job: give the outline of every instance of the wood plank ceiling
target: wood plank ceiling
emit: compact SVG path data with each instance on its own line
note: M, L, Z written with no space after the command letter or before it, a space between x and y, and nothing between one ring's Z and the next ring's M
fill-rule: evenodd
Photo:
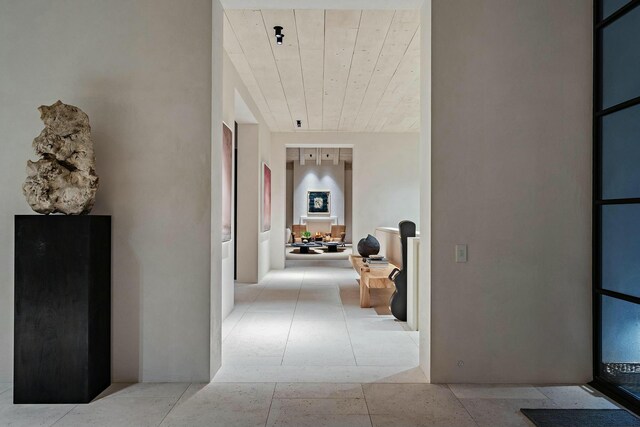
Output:
M224 45L231 60L254 99L271 131L298 131L419 132L420 107L419 102L420 79L419 12L410 10L225 10ZM276 45L273 26L283 26L284 41L282 45ZM301 120L302 127L297 129L296 120Z

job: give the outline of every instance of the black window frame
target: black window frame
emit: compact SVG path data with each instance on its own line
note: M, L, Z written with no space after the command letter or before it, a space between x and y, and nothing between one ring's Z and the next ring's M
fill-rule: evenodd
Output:
M623 388L608 381L600 375L602 347L602 297L605 296L640 305L640 298L602 288L601 265L602 244L601 211L602 206L621 204L640 204L640 198L616 199L602 199L602 117L640 104L640 96L602 110L603 70L602 53L603 49L602 38L603 30L640 5L640 0L632 0L615 12L602 20L603 0L594 0L593 67L593 211L592 230L593 234L593 270L592 274L593 322L593 381L589 384L622 405L635 412L640 414L640 400Z

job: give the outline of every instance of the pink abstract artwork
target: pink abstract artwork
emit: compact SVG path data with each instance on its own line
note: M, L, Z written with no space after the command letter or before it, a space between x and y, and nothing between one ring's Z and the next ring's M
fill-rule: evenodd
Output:
M232 229L231 221L232 213L232 164L233 136L232 131L223 123L222 165L222 242L231 241Z
M263 163L263 214L262 231L269 231L271 228L271 171L267 165Z

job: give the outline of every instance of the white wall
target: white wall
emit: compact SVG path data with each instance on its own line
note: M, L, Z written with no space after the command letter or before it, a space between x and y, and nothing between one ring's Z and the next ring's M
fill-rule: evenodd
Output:
M591 1L433 0L433 47L432 198L432 322L431 373L433 382L484 382L583 383L591 379L591 161L592 49L592 6ZM469 263L454 263L454 244L468 243ZM422 160L429 161L425 150Z
M380 243L380 254L385 256L391 263L400 268L403 268L402 249L402 245L400 237L399 228L397 227L378 227L373 234Z
M369 233L373 234L377 226L396 226L403 219L413 220L419 226L420 183L419 178L419 133L360 133L338 132L296 132L294 133L273 133L271 140L272 178L274 193L272 197L273 217L273 232L275 236L284 235L285 223L285 180L286 145L303 146L341 145L353 148L352 195L352 223L354 243ZM283 239L274 239L271 243L272 269L284 268L284 258Z
M210 245L211 249L210 268L210 299L209 334L210 338L209 353L209 381L215 375L221 366L222 358L222 279L223 279L221 242L222 236L222 210L221 206L222 194L222 132L219 126L213 126L222 122L223 112L223 22L224 12L220 0L211 0L212 10L211 17L212 27L211 36L212 40L211 71L212 88L211 95L211 123L210 127L211 137L211 220Z
M345 218L346 232L345 241L348 243L352 243L352 214L353 206L352 202L353 186L353 182L352 165L349 163L345 165Z
M223 248L223 313L225 317L233 309L233 244L238 244L238 256L242 261L242 267L238 267L238 281L245 283L258 283L270 269L269 243L271 232L262 232L262 162L270 163L271 133L256 105L227 54L224 52L224 121L232 127L235 120L239 122L238 163L239 174L237 187L240 191L238 202L238 225L238 242L224 243L229 248ZM239 96L249 111L244 113L241 118L236 118L241 109L237 104ZM245 119L247 115L252 116L250 120Z
M285 208L286 215L286 219L285 223L287 227L294 224L293 205L293 191L294 187L293 182L293 172L294 166L293 162L288 162L286 172L286 194L285 192L286 200L286 210Z
M418 290L417 294L418 300L419 347L419 362L427 380L431 382L431 296L432 292L431 271L431 227L432 223L431 214L432 165L431 148L432 80L432 0L424 0L421 9L420 43L421 47L420 74L421 78L420 87L421 128L419 150L420 174L420 226L421 239L419 247Z
M257 124L240 124L238 128L238 168L239 172L238 178L238 259L242 261L237 270L237 280L241 283L258 283L259 248L256 243L260 232L260 185L258 185L260 181L259 154L257 147L259 136L259 129Z
M239 174L237 186L240 192L238 202L238 224L233 223L233 228L238 227L238 242L233 241L222 243L222 308L223 318L229 314L234 306L234 245L238 244L238 256L242 263L238 270L238 282L256 283L269 271L269 252L263 247L268 244L270 233L261 233L262 198L261 194L262 162L269 162L270 142L271 134L260 112L230 59L225 51L224 55L223 118L233 131L234 121L239 122L239 155L238 164Z
M345 224L345 165L343 161L337 165L324 161L321 165L311 164L300 165L299 161L294 163L293 196L293 219L296 224L301 223L301 216L307 216L321 217L324 216L333 216L337 217L338 224ZM319 191L330 191L330 210L329 214L308 214L308 191Z
M185 4L169 0L120 0L100 1L72 0L51 2L31 0L18 1L2 0L0 4L0 127L4 136L0 149L0 183L3 199L0 209L0 381L10 381L12 376L13 280L13 214L32 214L21 192L27 158L34 158L30 143L43 127L36 108L60 99L83 109L90 117L95 145L100 186L94 213L113 215L112 306L112 375L114 381L206 381L210 378L211 224L212 21L212 1L193 0Z

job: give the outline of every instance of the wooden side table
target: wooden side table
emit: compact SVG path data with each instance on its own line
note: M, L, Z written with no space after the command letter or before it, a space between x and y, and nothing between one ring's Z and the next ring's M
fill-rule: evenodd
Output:
M395 284L388 277L396 266L390 263L387 268L374 268L372 269L366 266L361 256L350 255L350 260L353 267L360 277L360 304L361 308L371 308L370 297L370 289L394 288Z

